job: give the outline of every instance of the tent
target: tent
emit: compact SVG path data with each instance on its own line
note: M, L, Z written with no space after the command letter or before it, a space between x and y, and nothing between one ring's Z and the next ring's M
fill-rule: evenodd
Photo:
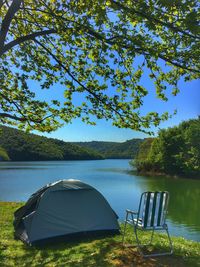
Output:
M26 204L17 210L14 214L15 218L14 222L15 234L15 238L20 239L28 244L37 244L46 241L51 241L55 239L73 237L71 236L93 235L101 233L118 233L119 231L117 216L101 193L91 186L78 180L62 180L47 185L39 190L30 197Z

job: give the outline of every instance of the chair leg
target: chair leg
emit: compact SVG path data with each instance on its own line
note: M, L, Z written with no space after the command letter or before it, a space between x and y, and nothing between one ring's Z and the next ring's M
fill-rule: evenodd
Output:
M127 224L128 216L128 212L126 215L126 219L125 220L123 232L122 242L123 246L124 244L125 237Z
M146 244L142 244L139 239L137 233L137 227L135 226L134 230L136 238L137 245L141 247L147 246L152 244L153 239L154 235L154 228L152 231L150 241Z
M150 242L147 244L143 244L141 243L139 238L138 235L137 230L137 226L133 224L133 229L135 236L136 242L136 246L138 249L139 253L143 256L144 256L144 253L142 251L142 247L146 246L150 244L151 244L151 243L153 239L154 233L154 229L152 232ZM125 233L126 231L127 222L125 221L124 229L123 233L123 237L122 240L124 246Z
M126 231L127 222L125 221L123 232L122 241L123 246L124 244Z
M125 238L127 226L127 224L129 224L133 226L133 232L135 229L135 225L132 223L130 223L128 222L129 216L130 215L131 217L132 222L134 221L133 214L130 214L132 215L128 214L127 212L126 217L123 230L122 241L123 246L125 246ZM126 246L131 246L132 248L132 245L130 244L126 244ZM134 235L133 233L133 237L134 239Z
M138 250L142 257L143 256L144 256L143 252L142 251L142 247L145 245L142 245L138 237L137 231L137 227L135 225L134 227L134 231L136 239L137 246Z
M151 245L153 240L154 234L154 228L152 231L151 238L149 244L150 245Z
M173 246L169 233L168 228L166 228L166 230L169 242L170 246L170 256L173 252Z
M143 250L140 251L144 258L145 257L152 257L161 256L168 255L172 255L173 251L173 247L171 239L169 233L168 228L165 228L165 229L167 233L168 241L169 241L170 251L168 252L159 253L145 254L141 251Z

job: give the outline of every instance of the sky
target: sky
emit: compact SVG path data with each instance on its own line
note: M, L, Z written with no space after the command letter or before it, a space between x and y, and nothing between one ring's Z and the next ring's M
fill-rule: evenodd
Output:
M155 90L151 84L144 80L143 82L144 86L148 89L149 93L145 98L141 111L144 114L151 111L156 111L160 113L168 111L171 115L176 108L177 114L167 121L161 123L158 128L152 127L151 129L156 135L159 129L160 128L164 128L171 127L177 125L181 122L193 118L197 118L200 113L200 80L197 80L190 82L185 83L183 80L179 81L180 93L176 96L172 96L168 91L168 101L164 102L156 98ZM65 125L54 132L50 133L42 133L34 132L37 134L70 142L89 141L106 141L123 142L130 139L135 138L145 138L149 135L129 129L121 129L113 126L111 121L100 120L96 120L96 126L91 126L84 123L79 119L74 119L71 124Z

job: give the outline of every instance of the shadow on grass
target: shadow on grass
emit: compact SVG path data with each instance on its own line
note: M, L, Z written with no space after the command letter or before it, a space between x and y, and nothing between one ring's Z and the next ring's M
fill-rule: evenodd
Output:
M11 259L6 261L6 256L4 259L4 266L47 266L51 267L55 266L78 267L115 267L128 267L137 266L141 267L146 266L152 267L163 266L176 266L180 267L193 266L185 263L184 260L179 257L170 257L150 258L146 259L142 258L134 246L127 248L122 246L121 240L121 236L118 236L116 241L116 237L100 238L91 238L84 240L78 240L65 243L48 244L48 245L41 247L30 247L18 241L14 241L9 247ZM7 258L8 260L8 253Z
M121 241L123 236L119 235L108 237L101 237L87 238L85 237L78 240L47 244L42 247L30 247L17 240L13 240L13 228L12 223L14 210L21 205L20 204L10 203L0 203L1 212L0 221L0 266L5 267L17 266L44 267L60 267L122 267L131 267L136 266L141 267L145 266L154 267L160 266L171 267L190 267L199 266L200 252L200 245L196 242L189 241L179 238L173 238L175 251L174 256L166 256L158 258L153 258L143 259L140 255L135 247L123 248ZM165 236L160 235L155 235L154 249L158 249L165 250L167 245ZM134 244L134 240L132 238L132 228L130 228L127 234L127 242ZM150 236L146 233L143 238L143 241Z

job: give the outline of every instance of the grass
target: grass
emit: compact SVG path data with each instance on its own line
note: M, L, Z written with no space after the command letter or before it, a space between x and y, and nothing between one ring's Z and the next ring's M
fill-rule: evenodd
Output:
M166 256L153 258L143 259L134 246L130 247L123 247L121 241L122 237L119 235L111 237L93 239L87 239L70 242L64 242L46 246L42 248L30 247L13 238L13 214L16 209L22 205L21 203L5 202L0 202L0 266L4 267L17 266L38 266L52 267L56 266L77 267L88 267L92 266L97 267L110 267L115 266L119 267L148 266L152 267L165 266L190 267L200 266L200 243L186 240L187 239L173 237L174 253L172 256ZM167 240L164 235L156 234L154 241L154 250L167 250ZM133 242L130 227L127 237L127 242ZM150 234L146 232L141 237L143 240L149 238Z

